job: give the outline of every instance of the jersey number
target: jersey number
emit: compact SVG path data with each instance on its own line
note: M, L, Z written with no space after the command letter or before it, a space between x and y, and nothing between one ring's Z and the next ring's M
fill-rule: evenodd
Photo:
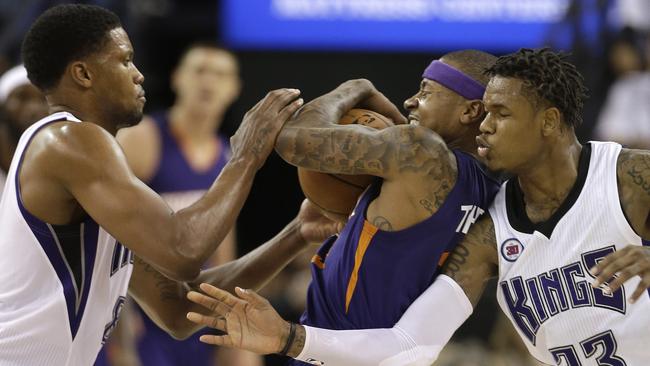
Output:
M123 296L119 296L114 306L112 314L113 314L112 320L107 324L106 323L102 341L102 345L106 342L115 328L116 328L119 317L125 304L126 298Z
M623 359L615 355L617 348L617 343L611 331L605 331L579 343L586 358L595 357L598 366L625 366L627 365ZM582 366L573 345L566 346L554 348L549 350L553 356L558 365L575 366ZM596 353L600 347L601 351L596 357Z

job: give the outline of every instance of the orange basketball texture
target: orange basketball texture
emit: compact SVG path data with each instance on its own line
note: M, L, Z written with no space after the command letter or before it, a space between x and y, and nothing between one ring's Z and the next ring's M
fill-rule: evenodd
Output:
M372 181L374 177L369 175L352 175L323 173L302 168L298 168L298 176L302 190L306 197L332 218L346 220L353 209L360 195ZM394 125L389 119L373 111L361 109L352 109L340 119L339 124L345 125L350 124L360 124L378 129L382 129Z

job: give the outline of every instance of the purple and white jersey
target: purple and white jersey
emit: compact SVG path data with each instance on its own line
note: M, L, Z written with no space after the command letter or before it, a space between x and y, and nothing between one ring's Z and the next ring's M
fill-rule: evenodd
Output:
M79 224L60 226L48 224L30 214L22 204L18 175L25 151L33 136L43 127L51 123L62 121L81 122L68 112L59 112L51 115L32 125L21 137L7 177L6 188L0 206L0 365L92 365L103 343L113 329L124 302L132 269L132 256L129 250L120 244L89 217Z
M573 366L594 366L598 365L627 366L648 365L650 361L650 292L633 305L626 301L640 281L639 277L632 278L620 289L612 294L605 285L595 290L591 285L595 278L587 271L607 255L630 245L650 245L634 232L625 217L619 199L616 168L621 146L615 143L591 142L583 147L579 163L576 183L559 209L550 219L542 223L531 223L526 214L523 194L515 178L504 184L489 211L495 226L499 263L499 278L497 298L502 309L510 319L532 355L545 364Z

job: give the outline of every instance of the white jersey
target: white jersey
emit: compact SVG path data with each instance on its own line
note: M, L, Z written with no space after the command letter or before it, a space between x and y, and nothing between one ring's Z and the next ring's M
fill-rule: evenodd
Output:
M21 137L7 177L6 187L0 207L0 365L73 365L88 366L93 364L103 343L114 327L125 299L128 283L132 270L132 254L88 217L82 224L59 226L51 225L40 220L27 211L21 202L18 175L24 152L32 137L44 126L50 123L63 120L81 122L66 111L46 117L30 127Z
M628 303L627 299L641 280L637 277L628 281L623 288L612 294L604 286L597 290L592 287L593 277L587 271L608 254L630 245L649 245L628 224L619 201L616 168L621 146L614 143L592 142L584 146L580 159L577 181L563 204L546 223L532 224L525 213L523 196L515 178L505 183L496 198L490 212L495 228L499 258L499 279L497 297L500 306L510 319L533 356L547 364L572 366L621 365L638 366L650 364L650 293L635 304Z

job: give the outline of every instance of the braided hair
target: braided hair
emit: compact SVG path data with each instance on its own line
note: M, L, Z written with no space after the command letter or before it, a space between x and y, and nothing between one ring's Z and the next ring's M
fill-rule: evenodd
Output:
M533 105L537 108L541 104L547 106L553 106L559 109L566 124L571 127L578 127L582 122L582 108L587 95L587 89L584 85L583 78L574 65L567 61L567 55L551 51L548 47L536 50L524 48L517 52L507 55L498 58L495 64L485 71L488 76L492 77L496 76L511 77L524 80L523 92L530 98Z

